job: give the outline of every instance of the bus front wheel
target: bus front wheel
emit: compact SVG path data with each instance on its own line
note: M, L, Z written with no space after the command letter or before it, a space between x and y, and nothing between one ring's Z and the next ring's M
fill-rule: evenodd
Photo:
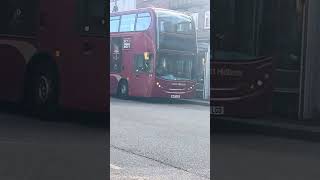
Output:
M120 82L118 86L118 91L117 93L118 97L123 98L127 98L128 96L128 83L125 81L120 81Z
M43 63L33 67L28 74L29 78L27 82L26 97L25 96L27 108L28 113L34 115L39 116L42 118L49 119L53 118L57 110L58 98L57 89L58 91L57 84L58 86L57 78L57 74L50 64Z

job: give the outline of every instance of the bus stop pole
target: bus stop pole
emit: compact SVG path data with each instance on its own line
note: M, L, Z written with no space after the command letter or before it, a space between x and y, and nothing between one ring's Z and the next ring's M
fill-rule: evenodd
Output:
M209 99L210 93L210 43L208 46L208 50L206 56L205 64L204 81L204 99Z

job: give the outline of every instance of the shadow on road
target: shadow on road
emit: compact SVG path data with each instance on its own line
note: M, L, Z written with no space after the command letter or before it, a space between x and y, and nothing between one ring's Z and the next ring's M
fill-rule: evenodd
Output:
M162 98L153 98L133 97L128 97L125 99L121 99L115 96L112 96L113 99L122 100L126 100L139 102L153 104L191 104L191 103L183 99L178 99Z
M59 123L68 123L77 124L85 127L109 130L109 121L109 116L107 112L105 113L95 113L80 111L61 109L55 114L55 118L53 119L48 120L42 119L39 117L28 115L25 114L20 106L16 104L11 103L7 103L1 102L0 105L0 113L5 114L23 117L35 119L43 121L51 121ZM21 121L25 121L25 119L21 118Z
M74 123L75 124L79 124L86 127L93 128L97 128L101 129L108 130L110 129L110 125L109 116L107 113L95 113L79 111L67 110L61 110L58 115L59 119L58 121Z

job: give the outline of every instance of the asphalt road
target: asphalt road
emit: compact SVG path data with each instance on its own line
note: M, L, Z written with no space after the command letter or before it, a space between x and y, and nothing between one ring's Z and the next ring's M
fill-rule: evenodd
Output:
M78 180L108 179L108 174L106 168L108 163L107 156L108 152L107 145L109 143L105 127L105 119L100 116L91 116L85 113L77 112L65 113L56 121L45 121L34 118L24 116L12 107L8 109L6 105L1 105L0 110L0 179L5 180Z
M110 106L111 110L110 139L111 150L110 148L111 179L178 179L185 180L210 179L210 111L208 106L193 105L184 103L139 99L131 100L121 100L112 98Z
M320 179L320 173L319 169L320 163L320 143L308 141L304 141L290 138L262 135L250 132L236 132L218 131L220 132L215 132L211 140L212 142L212 158L213 164L211 170L217 180L300 180L316 180Z
M0 104L0 180L68 180L109 179L107 166L110 165L111 179L196 179L208 179L210 172L218 180L249 180L253 179L266 180L318 180L320 176L319 168L320 164L320 143L280 137L265 136L254 133L246 133L239 131L216 131L211 138L211 171L210 171L209 130L209 107L186 104L134 100L127 101L111 99L111 129L110 164L107 158L109 149L109 138L105 128L105 118L80 112L66 113L57 121L43 121L36 118L23 116L13 108L7 108Z

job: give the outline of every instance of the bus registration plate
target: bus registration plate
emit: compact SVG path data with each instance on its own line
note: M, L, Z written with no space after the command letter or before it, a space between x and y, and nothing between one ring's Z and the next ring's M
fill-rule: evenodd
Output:
M211 113L215 115L223 115L224 113L224 107L222 106L212 106L211 111L212 109Z
M171 98L174 99L180 99L180 95L171 95Z

